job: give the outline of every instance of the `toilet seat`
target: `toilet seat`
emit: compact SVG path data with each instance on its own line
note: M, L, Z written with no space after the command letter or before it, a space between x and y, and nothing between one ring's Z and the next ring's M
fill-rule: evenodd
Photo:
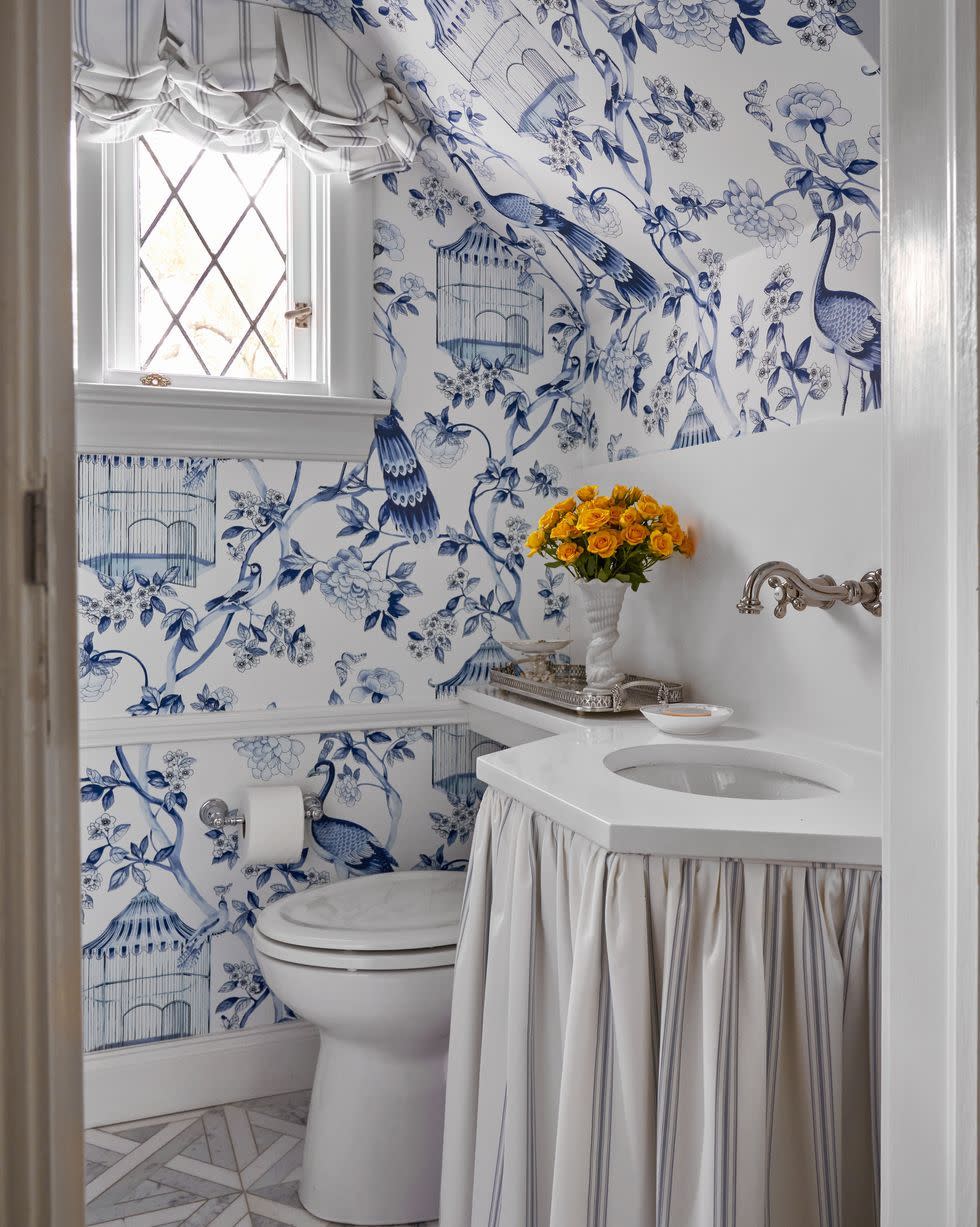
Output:
M283 898L262 911L255 930L255 950L282 961L310 966L354 970L405 970L453 965L465 882L465 874L443 871L411 871L371 875L311 889Z
M256 931L252 940L256 952L272 959L308 967L352 971L409 971L455 965L456 945L451 945L420 950L408 950L380 952L334 950L277 942Z

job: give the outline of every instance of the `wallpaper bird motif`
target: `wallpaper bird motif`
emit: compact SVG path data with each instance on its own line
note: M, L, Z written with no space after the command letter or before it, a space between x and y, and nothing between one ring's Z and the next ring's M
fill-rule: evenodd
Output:
M522 541L542 510L571 487L577 462L713 444L752 446L752 435L881 408L878 10L866 0L288 0L322 20L410 101L424 137L414 167L376 183L374 338L376 391L391 401L367 458L346 464L89 456L79 458L80 685L85 714L134 717L132 744L89 753L81 788L86 850L82 879L91 1000L103 1002L88 1041L98 1047L282 1018L257 974L246 940L259 909L278 894L346 874L463 863L472 796L441 787L432 729L394 729L398 706L451 696L508 658L507 641L563 630L571 612L565 577L525 564ZM326 803L302 864L249 870L237 861L233 838L200 829L186 781L226 796L250 782L307 779ZM208 1009L193 978L168 1014L158 1001L148 1036L106 1000L98 967L128 906L136 920L160 915L181 945L182 971L207 967ZM318 706L380 711L376 732L181 742L180 718ZM130 514L175 491L186 497L181 516Z
M408 726L307 736L260 735L221 741L116 745L90 754L81 785L84 859L81 868L83 946L83 1012L86 1049L91 1051L198 1035L287 1020L292 1015L268 990L255 956L251 935L262 907L298 891L363 874L415 869L464 870L481 791L473 767L476 755L498 748L461 725L431 727ZM324 816L313 821L302 853L295 862L273 866L242 863L236 829L205 829L196 812L207 797L224 796L234 809L242 804L245 785L286 778L325 801Z

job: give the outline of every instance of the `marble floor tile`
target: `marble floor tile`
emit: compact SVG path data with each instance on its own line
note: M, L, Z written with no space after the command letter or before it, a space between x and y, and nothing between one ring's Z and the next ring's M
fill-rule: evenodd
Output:
M86 1133L87 1224L92 1227L346 1227L314 1217L300 1205L298 1192L309 1092L298 1092L94 1129ZM434 1224L407 1224L403 1227L439 1227Z

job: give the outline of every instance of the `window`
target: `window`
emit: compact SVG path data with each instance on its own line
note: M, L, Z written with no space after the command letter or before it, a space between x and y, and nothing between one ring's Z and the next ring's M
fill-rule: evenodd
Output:
M177 387L288 390L292 385L327 384L327 181L311 175L299 159L280 149L257 153L230 154L201 148L173 133L157 132L115 145L78 147L76 177L77 314L79 376L83 381L138 384L141 375L161 374ZM101 254L98 263L82 256L95 248ZM287 310L301 313L287 320Z
M278 380L288 379L298 360L290 354L287 318L290 289L308 303L311 292L290 275L289 252L306 226L305 210L294 222L290 205L290 165L284 150L237 156L197 149L176 135L156 133L136 141L135 201L137 218L136 363L140 371ZM306 191L294 168L293 196Z
M311 174L300 159L284 150L231 155L199 147L172 133L160 132L117 144L78 144L73 153L77 417L79 448L84 451L160 455L254 456L359 459L368 454L375 417L389 407L372 396L373 184Z

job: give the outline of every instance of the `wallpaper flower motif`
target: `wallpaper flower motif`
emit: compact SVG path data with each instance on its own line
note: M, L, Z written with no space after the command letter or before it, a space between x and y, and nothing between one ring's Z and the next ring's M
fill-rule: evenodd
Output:
M423 668L425 657L442 667L455 657L459 665L473 650L468 641L479 630L508 638L537 632L556 611L534 595L522 604L527 500L543 500L564 489L557 466L536 459L520 464L497 458L488 427L442 422L441 416L418 424L446 434L435 471L456 468L475 438L484 452L483 469L461 479L452 472L439 490L462 511L462 530L446 524L432 541L417 542L394 525L383 483L373 485L369 462L349 465L214 460L216 517L225 519L212 563L198 566L192 578L178 544L164 571L125 570L126 547L102 542L99 566L81 570L79 608L83 629L79 650L80 695L87 708L111 715L174 717L189 711L212 715L316 704L426 702L443 680ZM103 508L114 525L157 514L169 522L167 497L145 484L136 496L121 495ZM467 572L446 581L453 559ZM423 562L428 577L424 588L415 578ZM338 644L333 664L322 645ZM352 663L363 664L355 679L350 676ZM158 471L146 465L147 482ZM115 458L120 466L135 458Z
M283 1017L261 980L247 936L268 901L336 875L462 865L475 805L474 776L440 777L430 730L388 728L399 707L451 696L509 658L503 641L564 631L571 601L563 576L526 566L521 542L546 506L565 495L578 461L735 440L881 406L879 76L864 28L873 0L353 0L287 0L330 23L357 55L409 98L424 136L415 166L376 185L373 335L376 391L390 402L368 456L347 462L81 457L79 688L87 713L133 717L133 742L90 757L82 792L87 848L81 880L87 931L90 984L112 943L112 924L127 907L176 934L185 982L179 1012L195 1033ZM325 797L328 811L296 866L241 867L234 835L184 823L202 799L259 782L304 778ZM379 712L377 729L312 738L266 734L260 713L317 706ZM144 501L178 489L192 508L178 525L159 515L164 549L133 545L134 500L109 478L123 472ZM183 746L179 722L186 713L218 722L229 712L258 717L255 734ZM101 1015L88 1036L93 1047L120 1041Z
M426 181L441 180L449 207L430 217L452 230L455 207L479 218L504 243L529 243L528 275L552 279L564 302L552 308L549 332L562 361L557 376L504 394L523 434L553 431L559 453L594 447L613 430L621 437L615 450L691 444L683 424L695 398L711 429L696 439L736 437L804 420L799 410L835 412L865 374L861 408L878 407L872 390L880 381L880 321L877 317L877 68L865 47L854 0L806 0L788 8L775 0L719 0L713 3L541 3L535 21L553 44L546 52L524 17L503 20L516 35L493 34L482 9L429 0L425 7L443 63L424 53L380 55L377 68L410 96L425 134ZM800 285L797 326L810 322L809 341L834 354L832 386L790 398L757 397L743 382L758 325L743 318L735 335L722 323L752 300L752 281L768 284L764 260L793 259L789 276ZM491 358L486 336L487 355L433 374L446 406L417 431L417 443L436 438L451 449L457 412L499 395L518 374ZM847 294L854 288L871 307L861 327L873 331L869 343L828 333L813 309L818 296ZM690 344L658 371L653 354L665 320L678 321ZM503 99L505 78L519 95L523 69L538 55L537 93L515 124L513 98ZM809 367L788 361L808 339L802 328L779 366L805 385ZM824 210L836 219L833 243L807 240ZM818 283L824 253L852 283ZM360 55L387 46L383 31L350 43ZM815 80L813 50L834 45ZM411 173L385 180L396 199ZM444 304L437 300L437 329L445 332ZM477 54L476 33L487 38L487 56ZM786 140L768 136L781 120ZM382 207L395 226L394 200ZM635 420L616 425L617 410ZM767 349L777 341L769 320ZM527 412L548 417L535 426ZM738 259L738 277L725 275Z
M270 994L255 957L251 935L263 907L290 894L358 874L416 868L463 869L479 797L472 758L493 743L478 743L463 726L403 727L305 737L260 736L206 744L193 753L180 745L121 745L90 753L80 786L84 856L79 877L85 942L83 954L86 1046L89 1050L193 1035L288 1019L288 1010ZM325 815L311 823L306 848L293 864L251 865L241 862L236 831L203 829L195 814L204 798L222 794L234 806L250 782L291 779L324 802ZM234 759L247 764L245 776Z

